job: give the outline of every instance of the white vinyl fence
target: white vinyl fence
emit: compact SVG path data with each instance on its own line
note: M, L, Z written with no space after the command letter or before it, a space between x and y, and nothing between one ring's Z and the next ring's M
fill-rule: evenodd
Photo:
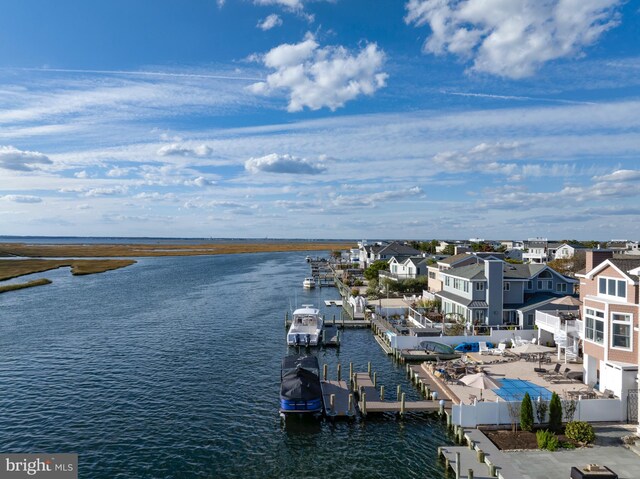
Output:
M475 405L469 404L453 405L452 410L452 424L467 427L476 427L480 425L511 425L514 420L519 425L519 411L520 401L508 403L504 401L488 402L477 402ZM619 422L626 421L626 406L620 399L584 399L576 401L576 409L574 420L593 422ZM536 415L535 400L534 401L534 422L538 423ZM513 412L517 412L512 420L509 403ZM569 401L562 401L564 410L565 404Z

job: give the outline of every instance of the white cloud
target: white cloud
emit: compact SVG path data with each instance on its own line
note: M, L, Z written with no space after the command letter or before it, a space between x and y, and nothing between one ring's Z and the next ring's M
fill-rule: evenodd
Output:
M52 161L45 155L39 152L31 151L26 151L20 150L12 146L0 146L0 168L17 171L32 171L39 168L35 165L41 165L52 164Z
M84 170L74 173L74 177L81 179L84 179L89 178L89 175L87 171L85 170Z
M249 159L245 163L245 169L251 173L255 174L260 173L273 173L304 174L315 175L326 171L326 166L320 161L312 161L305 158L301 158L289 155L290 154L281 155L274 153L262 157Z
M405 23L418 26L429 25L431 32L423 47L425 52L438 55L448 53L456 55L465 61L472 61L471 70L512 78L519 78L530 76L545 63L552 60L580 55L584 48L596 42L602 34L618 24L617 8L624 4L622 0L409 0L406 5Z
M276 14L271 14L261 21L257 23L257 27L264 31L267 31L271 29L282 25L283 23L282 19Z
M336 195L332 197L332 205L339 207L345 206L358 207L374 207L381 203L407 198L416 197L423 197L424 193L420 187L416 186L410 188L384 191L379 192L368 195L363 195L359 196L355 195Z
M276 5L284 7L293 10L299 10L303 8L303 0L254 0L255 5L267 6Z
M607 182L631 182L640 180L640 170L617 170L609 174L600 176L593 177L594 181Z
M90 189L83 193L84 196L89 197L111 196L127 194L128 188L123 186L116 186L114 187L104 187L94 188Z
M41 203L43 199L37 196L27 195L5 195L1 197L1 199L18 203Z
M131 171L135 170L135 168L131 168L121 167L115 166L106 173L107 177L117 178L127 176Z
M313 34L307 33L303 41L296 44L283 44L274 48L260 58L264 65L275 70L265 81L252 84L248 89L254 93L267 95L281 90L287 91L289 98L288 110L292 112L301 111L306 107L312 110L317 110L327 106L332 111L361 95L371 95L377 90L385 86L388 75L381 71L386 54L374 43L369 43L356 54L352 54L342 46L334 46L320 47Z
M183 144L174 143L172 144L163 146L158 149L157 154L161 156L172 156L176 155L181 156L186 156L205 157L211 155L212 149L208 146L204 144L194 147L190 147Z
M512 174L516 168L516 165L501 162L506 158L513 158L519 156L519 148L522 146L517 142L481 143L477 145L465 152L453 151L440 152L433 156L430 164L438 166L446 171L455 172L480 172Z
M205 178L201 176L200 176L193 179L187 180L186 180L182 183L186 186L191 186L204 187L212 185L214 185L216 181L212 181Z

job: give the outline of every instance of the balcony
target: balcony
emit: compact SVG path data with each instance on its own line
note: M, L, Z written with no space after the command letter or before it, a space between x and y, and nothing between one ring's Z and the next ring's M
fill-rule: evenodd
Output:
M408 279L414 279L418 277L425 276L423 275L417 275L414 273L404 274L394 273L387 271L379 271L379 279L386 278L395 281L400 281Z
M579 337L582 340L583 334L583 323L576 314L563 311L549 312L536 311L535 324L539 329L550 332L555 335L562 333L567 336Z

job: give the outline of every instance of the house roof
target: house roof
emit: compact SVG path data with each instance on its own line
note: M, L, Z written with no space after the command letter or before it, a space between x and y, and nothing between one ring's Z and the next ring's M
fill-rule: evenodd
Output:
M440 263L446 264L448 265L452 265L461 260L469 257L470 256L465 253L449 256L438 261Z
M541 248L546 248L548 243L547 242L539 241L528 241L524 243L526 247Z
M473 301L469 299L455 294L447 291L440 291L435 293L436 296L455 302L464 306L469 307Z
M576 281L563 275L543 264L516 264L504 263L503 268L503 278L506 280L528 280L534 277L547 268L569 282L576 282ZM472 280L486 280L484 264L475 264L472 265L454 268L442 272L442 274ZM640 259L639 264L640 267Z
M385 253L384 254L388 255L390 254L394 256L402 255L409 256L419 255L421 252L408 245L398 242L393 242L389 244L384 246L375 252L379 254Z

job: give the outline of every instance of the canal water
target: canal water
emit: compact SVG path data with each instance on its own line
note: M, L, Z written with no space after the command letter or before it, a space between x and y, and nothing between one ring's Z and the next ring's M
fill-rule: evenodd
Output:
M329 319L340 310L324 306L323 299L339 299L334 287L305 292L301 281L309 272L304 253L266 253L258 254L142 259L132 267L96 275L74 277L65 269L37 275L53 279L53 284L0 295L0 453L78 452L80 478L339 478L444 478L444 470L436 461L436 447L450 442L440 422L418 415L402 422L391 415L353 422L289 421L284 426L278 414L279 370L282 356L286 354L284 312L307 302L321 307ZM316 353L334 377L338 362L346 372L350 360L356 370L365 371L368 360L389 392L399 383L412 399L418 394L373 339L369 330L346 330L341 348Z

